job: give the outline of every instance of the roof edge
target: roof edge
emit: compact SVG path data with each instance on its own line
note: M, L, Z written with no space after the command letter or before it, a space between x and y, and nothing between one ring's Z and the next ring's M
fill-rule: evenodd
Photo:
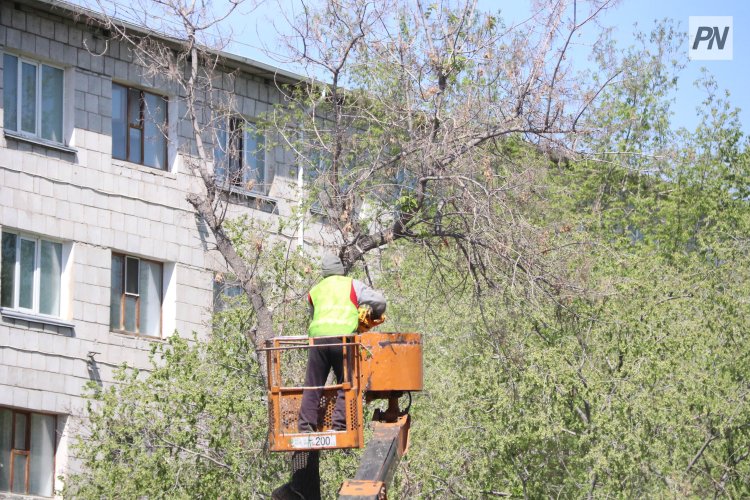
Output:
M297 83L314 81L312 79L278 67L249 58L228 52L203 46L203 50L214 55L222 60L223 65L230 66L255 76L285 83ZM103 23L107 18L105 14L62 0L15 0L16 4L26 5L38 10L69 17L83 16ZM112 20L129 30L138 33L158 38L168 43L179 44L183 41L170 36L147 28L124 21L113 16Z

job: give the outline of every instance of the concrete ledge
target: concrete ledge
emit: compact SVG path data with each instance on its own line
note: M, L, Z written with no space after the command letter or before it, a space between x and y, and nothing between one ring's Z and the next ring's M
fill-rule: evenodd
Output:
M1 316L25 321L69 328L73 329L76 325L74 323L50 316L25 312L7 308L0 308L0 314Z
M37 137L14 131L6 130L4 132L5 137L20 141L38 145L70 154L77 154L78 150L74 148L71 148L62 144Z

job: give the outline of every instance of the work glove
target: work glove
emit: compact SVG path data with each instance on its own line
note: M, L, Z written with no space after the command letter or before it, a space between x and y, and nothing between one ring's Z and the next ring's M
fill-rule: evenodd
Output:
M382 323L386 320L385 314L378 318L372 318L372 307L366 304L364 304L359 306L358 311L358 315L359 323L357 331L360 333L364 333L368 331L372 328Z

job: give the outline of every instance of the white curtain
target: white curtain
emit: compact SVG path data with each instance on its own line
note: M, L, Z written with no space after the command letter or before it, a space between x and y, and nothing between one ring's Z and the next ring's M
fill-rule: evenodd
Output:
M144 133L144 164L148 166L160 169L166 169L166 132L165 128L167 119L167 102L163 97L148 93L144 93L146 109L145 108Z
M140 332L145 335L156 336L160 336L161 324L162 281L162 265L159 263L144 261L142 259L140 268Z
M20 270L19 301L18 306L27 309L33 309L34 305L34 278L36 263L36 241L21 238L20 247Z
M10 130L17 130L18 110L18 59L14 56L5 53L3 57L4 62L3 81L4 86L3 99L4 121L4 127Z
M41 137L57 142L63 142L62 132L63 124L63 70L42 65L41 76L41 96L42 100L41 115Z
M245 123L244 138L244 163L243 182L247 185L251 180L253 185L252 190L260 193L264 192L265 176L265 143L263 135L256 132L256 125L249 123Z
M62 244L45 241L41 241L41 267L40 300L40 313L59 316L60 312L61 279L62 267Z
M29 491L30 495L52 496L53 490L55 443L55 416L31 413L31 432L29 478Z
M21 130L33 134L37 133L36 125L37 95L36 89L37 75L37 67L32 64L21 62Z

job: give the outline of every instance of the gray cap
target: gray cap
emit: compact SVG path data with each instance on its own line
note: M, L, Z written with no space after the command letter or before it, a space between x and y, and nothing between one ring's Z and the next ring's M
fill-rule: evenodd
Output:
M336 255L330 254L325 254L322 258L321 269L322 267L322 275L324 278L333 275L338 275L342 276L345 274L344 267L340 259Z

